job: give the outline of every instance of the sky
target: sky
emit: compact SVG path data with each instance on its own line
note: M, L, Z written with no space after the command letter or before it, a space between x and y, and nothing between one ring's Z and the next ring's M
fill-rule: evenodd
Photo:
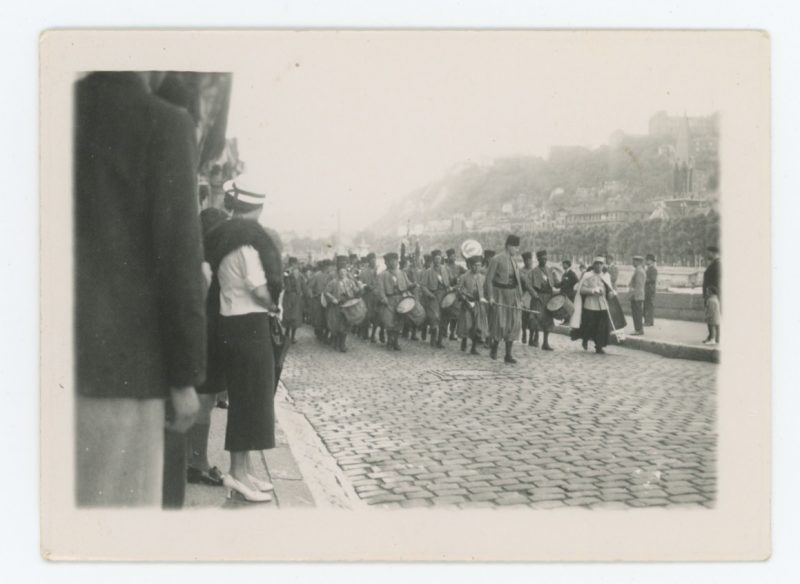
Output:
M720 99L715 90L722 72L707 39L677 43L675 36L650 37L620 34L602 39L585 33L408 33L376 32L286 33L266 43L256 43L235 69L228 135L236 136L249 174L263 183L271 199L262 221L280 230L323 237L336 229L338 213L345 234L368 227L385 213L390 203L435 180L458 165L469 162L487 163L502 156L546 156L552 145L600 146L617 128L629 133L646 133L649 116L662 109L672 114L706 115L718 109Z

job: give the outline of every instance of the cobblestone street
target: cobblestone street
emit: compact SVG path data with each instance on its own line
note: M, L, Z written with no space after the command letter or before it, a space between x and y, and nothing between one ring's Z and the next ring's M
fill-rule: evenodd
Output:
M550 338L556 351L549 353L515 343L516 366L490 360L486 348L478 358L460 352L456 340L435 351L426 343L401 341L402 352L389 352L383 346L348 337L348 352L343 355L316 341L308 327L298 330L298 343L291 349L282 378L296 409L305 415L360 497L368 505L390 508L423 507L523 507L545 509L569 506L610 509L657 506L713 506L716 493L715 364L671 359L612 345L605 356L582 351L579 343L557 334Z

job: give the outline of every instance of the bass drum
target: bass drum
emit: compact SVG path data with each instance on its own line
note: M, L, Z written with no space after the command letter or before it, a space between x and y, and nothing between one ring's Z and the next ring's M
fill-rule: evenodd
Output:
M552 297L546 304L546 310L551 314L554 319L564 321L570 319L574 312L574 305L564 294L559 294Z
M401 300L398 305L396 311L407 318L412 323L417 326L423 325L426 315L424 308L421 303L412 297L408 297Z
M457 317L460 307L460 301L456 292L449 292L443 297L440 305L444 314L448 315L451 317Z
M366 317L367 311L364 301L360 298L354 298L342 303L340 307L345 318L351 326L356 326L361 324Z

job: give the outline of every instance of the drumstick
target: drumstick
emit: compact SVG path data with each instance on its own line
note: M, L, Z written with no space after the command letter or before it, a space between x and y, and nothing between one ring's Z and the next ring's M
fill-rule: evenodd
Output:
M496 301L495 305L498 306L515 309L522 310L520 311L536 314L541 314L541 312L529 309L498 303ZM482 300L482 302L487 302L486 300Z

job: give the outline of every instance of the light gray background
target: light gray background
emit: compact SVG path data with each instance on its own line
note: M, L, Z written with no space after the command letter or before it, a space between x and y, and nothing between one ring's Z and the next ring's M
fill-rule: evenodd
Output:
M796 31L797 13L788 2L661 2L655 3L615 2L598 12L596 2L540 3L463 1L429 2L330 2L280 2L255 10L248 2L173 2L168 8L164 2L111 3L75 2L63 7L54 2L4 3L0 10L6 88L2 101L12 113L5 121L6 132L2 144L7 180L5 213L0 214L4 247L3 332L0 342L0 367L5 387L3 435L6 476L2 486L6 508L0 551L7 576L78 582L124 581L189 579L199 582L260 577L286 581L324 577L329 582L375 581L403 582L425 578L451 582L525 581L534 576L548 582L627 581L788 581L798 576L793 562L798 544L795 525L800 478L795 451L799 436L796 420L798 398L790 383L790 326L800 320L796 303L794 270L796 239L798 177L793 171L798 157L797 56L800 52ZM37 36L48 27L111 27L168 26L195 27L420 27L765 28L773 39L773 194L774 312L781 320L774 319L774 554L771 562L759 564L630 565L440 566L218 566L74 566L44 564L38 557L38 461L37 248Z

